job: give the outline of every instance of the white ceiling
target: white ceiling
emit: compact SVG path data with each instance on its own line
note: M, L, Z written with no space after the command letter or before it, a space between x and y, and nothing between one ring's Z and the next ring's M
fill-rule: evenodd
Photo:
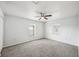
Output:
M79 12L79 2L77 1L39 1L38 4L34 4L33 1L3 1L5 2L0 2L0 6L5 14L8 14L22 17L27 18L34 20L38 20L38 18L34 17L40 15L36 12L46 12L48 14L52 14L53 16L54 17L50 17L49 20L53 20L57 19L64 18L76 15L79 13L78 10Z

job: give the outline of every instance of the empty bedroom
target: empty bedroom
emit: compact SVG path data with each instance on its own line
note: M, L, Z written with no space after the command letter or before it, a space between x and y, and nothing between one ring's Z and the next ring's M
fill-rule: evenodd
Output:
M79 1L0 1L0 57L78 57L79 51L78 53L79 47L79 36L78 38L79 32Z

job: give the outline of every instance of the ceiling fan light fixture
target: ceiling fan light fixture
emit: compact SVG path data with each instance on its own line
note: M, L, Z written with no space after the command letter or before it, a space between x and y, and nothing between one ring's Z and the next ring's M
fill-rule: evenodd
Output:
M44 17L41 17L42 20L44 20Z
M47 18L43 17L42 17L38 20L47 20Z

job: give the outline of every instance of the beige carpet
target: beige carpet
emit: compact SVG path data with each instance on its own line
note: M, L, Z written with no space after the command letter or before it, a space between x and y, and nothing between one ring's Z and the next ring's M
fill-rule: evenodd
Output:
M75 46L70 45L66 44L51 40L45 39L40 39L42 40L38 40L26 43L20 44L18 45L5 48L2 50L2 56L11 57L74 57L78 56L78 48Z

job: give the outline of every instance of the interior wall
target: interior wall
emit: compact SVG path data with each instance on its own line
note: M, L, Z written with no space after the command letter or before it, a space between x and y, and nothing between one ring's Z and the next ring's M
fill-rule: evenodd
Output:
M0 7L0 55L1 57L1 52L3 45L3 23L4 25L3 20L3 13Z
M36 31L34 39L46 38L59 41L62 42L74 45L78 45L77 42L78 44L77 35L77 26L78 22L77 24L78 20L77 22L78 18L78 15L62 19L58 19L56 20L50 21L44 24L45 23L34 21L27 19L22 18L10 15L5 15L5 20L4 18L5 22L5 29L4 33L5 31L4 40L4 45L3 43L4 47L5 47L13 45L20 43L26 42L31 40L31 39L28 35L29 33L27 29L29 28L30 24L36 24ZM60 24L58 29L58 33L54 33L54 29L53 26L57 24Z
M0 54L2 49L3 43L3 20L0 16ZM1 57L1 53L0 55Z
M5 47L17 44L29 41L38 39L43 38L44 34L43 36L43 25L45 25L41 22L31 20L23 18L22 18L15 16L9 15L5 15L5 20L4 18L5 22L5 29L4 33L5 31L4 40L4 47ZM33 25L35 25L35 32L34 39L30 37L32 37L33 36L29 36L29 32L30 34L29 30L28 30L31 25L35 24Z
M78 16L76 16L78 15L66 18L61 19L53 20L49 22L47 22L45 28L46 26L46 38L53 40L59 41L65 43L74 45L78 45L77 42L78 44L77 35L77 27L78 29L77 24ZM55 32L55 28L53 27L56 25L58 25L58 26L57 30L59 31Z
M78 38L77 36L78 42L78 57L79 55L79 13L78 16L78 36L77 34Z

